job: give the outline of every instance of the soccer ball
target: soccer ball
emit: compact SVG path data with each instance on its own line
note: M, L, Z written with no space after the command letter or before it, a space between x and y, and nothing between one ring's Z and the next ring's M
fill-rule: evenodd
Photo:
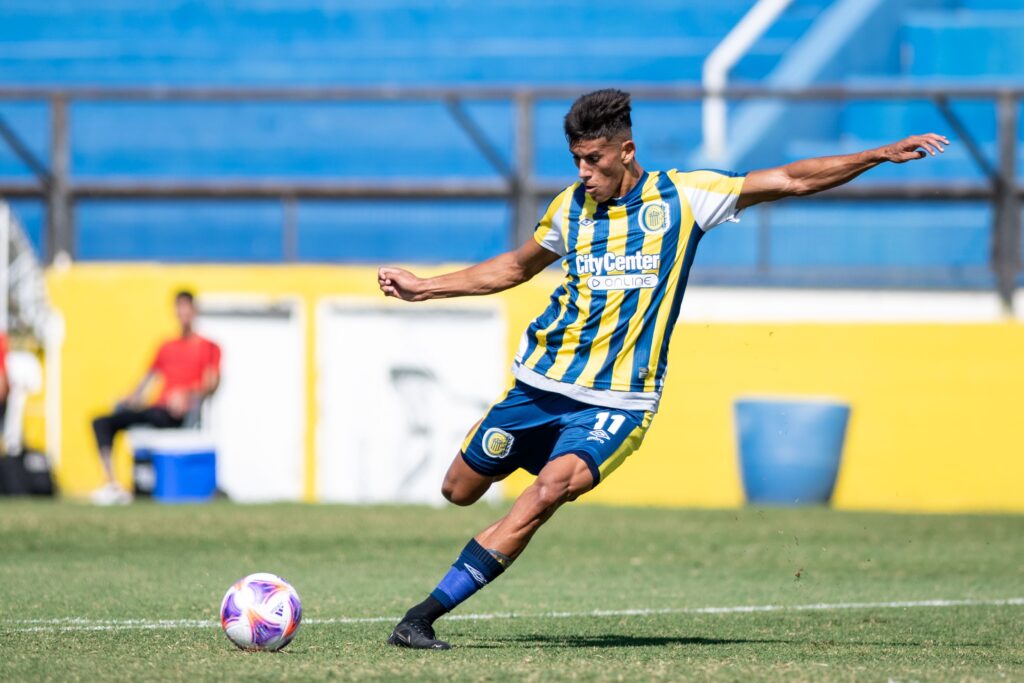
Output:
M278 576L268 573L255 573L243 578L230 587L223 599L220 611L222 627L229 640L241 649L274 651L282 649L294 638L301 621L301 604L298 594L290 584Z

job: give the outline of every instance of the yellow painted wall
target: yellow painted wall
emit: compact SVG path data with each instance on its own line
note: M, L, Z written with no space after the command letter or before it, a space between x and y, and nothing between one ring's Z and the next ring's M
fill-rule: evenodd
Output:
M1024 510L1024 424L1019 397L1024 386L1024 324L1009 323L929 325L892 324L684 324L674 337L668 386L661 408L642 449L586 499L614 503L725 507L741 503L731 403L737 396L752 394L833 395L849 401L854 406L835 500L836 507L919 510ZM84 494L101 481L88 421L128 391L145 369L158 342L175 331L170 302L174 291L185 286L202 293L254 293L301 298L310 313L321 296L377 296L374 268L311 266L189 266L84 264L48 274L51 299L64 316L67 332L63 353L63 459L57 476L68 494ZM528 321L544 308L558 274L546 273L527 285L501 295L509 313L509 356ZM307 388L307 499L313 496L315 382ZM314 318L308 314L308 373L313 377ZM528 482L527 476L507 480L511 495ZM121 453L118 470L127 477L127 460Z
M722 325L683 325L674 336L668 384L662 406L643 448L592 495L593 499L612 502L730 506L742 500L737 463L732 406L735 397L752 394L829 395L847 400L853 407L834 504L839 508L917 510L1024 510L1024 417L1021 398L1024 380L1024 325L1011 323L980 325Z

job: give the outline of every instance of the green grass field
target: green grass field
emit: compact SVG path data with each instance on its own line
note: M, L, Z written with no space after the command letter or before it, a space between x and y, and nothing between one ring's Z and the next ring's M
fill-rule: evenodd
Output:
M714 511L623 509L578 504L563 509L507 574L456 611L490 618L439 621L439 634L458 646L450 652L411 652L384 645L392 618L429 592L471 533L500 514L497 508L446 509L377 507L211 505L172 507L141 503L118 509L25 501L0 503L0 680L483 680L768 680L863 681L1024 680L1024 600L1024 584L1024 516L913 516L841 513L822 509ZM294 642L282 653L244 653L231 646L215 623L220 599L231 582L253 571L275 571L290 580L302 595L306 620ZM852 606L847 603L960 600L958 605ZM770 611L708 613L692 607L778 606Z

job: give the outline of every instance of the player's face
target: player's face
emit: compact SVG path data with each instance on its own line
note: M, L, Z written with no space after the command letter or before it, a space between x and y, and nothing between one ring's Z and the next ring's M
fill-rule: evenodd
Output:
M582 140L570 147L574 162L579 170L578 175L588 195L600 203L621 195L623 178L635 155L635 147L632 140L622 140L610 141L606 137L593 140Z

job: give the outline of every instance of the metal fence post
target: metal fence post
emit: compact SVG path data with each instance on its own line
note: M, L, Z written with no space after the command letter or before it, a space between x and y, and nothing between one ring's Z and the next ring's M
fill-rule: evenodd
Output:
M1016 153L1019 117L1017 96L1009 93L1000 93L997 102L997 129L999 153L999 180L996 187L994 228L992 250L992 265L996 278L999 295L1006 309L1011 311L1017 278L1021 266L1021 203L1017 192L1016 169Z
M537 215L537 200L533 181L534 159L534 100L529 93L521 92L516 97L516 157L515 178L512 190L513 194L512 247L517 246L530 237Z
M282 261L289 263L297 262L299 258L299 233L298 204L295 196L284 196L282 200L283 223L282 228Z
M74 237L73 237L71 196L69 183L70 163L70 137L68 117L68 98L61 94L56 94L51 97L51 137L50 166L51 180L47 192L46 264L52 264L57 257L65 258L73 256Z

